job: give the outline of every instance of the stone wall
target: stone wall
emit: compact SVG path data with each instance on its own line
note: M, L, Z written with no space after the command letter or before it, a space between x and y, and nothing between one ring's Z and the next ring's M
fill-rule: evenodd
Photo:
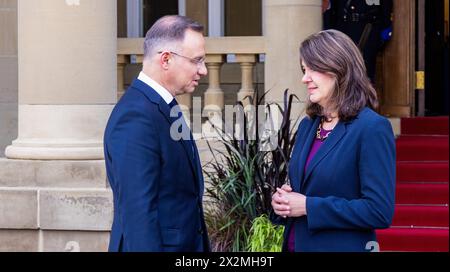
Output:
M113 213L112 194L106 181L104 161L25 161L0 158L0 251L106 251L109 240L109 232L112 222Z

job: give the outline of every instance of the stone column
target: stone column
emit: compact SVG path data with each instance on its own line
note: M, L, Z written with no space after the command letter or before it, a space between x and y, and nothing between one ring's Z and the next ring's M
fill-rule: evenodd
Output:
M270 91L266 97L266 101L270 102L282 102L284 90L288 88L303 100L306 100L306 89L301 82L301 73L299 61L299 46L302 40L311 34L321 30L322 26L321 0L265 0L265 36L267 41L266 46L265 75L265 89ZM298 107L294 107L296 112L292 115L302 114L304 108L302 102Z
M192 94L187 93L175 97L180 107L180 109L182 112L184 118L185 118L186 123L190 128L191 126L191 117L192 99Z
M5 154L8 158L19 159L79 160L103 158L102 138L107 119L116 100L117 70L116 47L117 28L116 17L116 1L104 0L89 1L75 0L46 0L24 1L18 0L18 29L19 103L18 138L6 149Z
M206 65L208 69L208 74L209 84L208 88L204 94L205 104L204 111L209 112L221 112L224 108L224 93L220 86L220 73L221 67L225 60L224 55L220 54L214 54L212 55L208 55L206 61Z
M107 251L113 210L112 195L106 179L102 142L103 134L107 120L116 101L117 89L117 42L116 1L106 0L17 0L18 20L18 65L19 104L18 137L6 150L7 159L0 157L0 251Z
M185 112L189 112L192 107L192 94L187 93L187 94L180 95L175 98L180 106L180 108L183 112L183 115Z
M237 54L236 57L236 62L240 63L241 69L241 88L237 95L237 100L243 102L244 107L249 104L256 104L254 102L252 103L249 102L254 98L255 91L253 85L253 72L256 61L256 55L250 54Z
M4 0L0 2L0 151L0 157L3 157L6 146L10 144L13 139L17 138L17 118L18 112L17 108L18 98L17 59L17 0Z
M118 55L117 58L117 101L122 97L125 92L125 67L128 62L127 60L127 56L123 55Z
M220 74L221 68L225 60L225 56L222 54L208 54L206 58L206 64L208 71L208 88L204 94L204 102L203 117L208 117L208 121L202 125L202 129L203 137L208 138L211 142L212 138L219 137L218 131L221 131L223 128L222 111L224 110L224 93L220 86Z

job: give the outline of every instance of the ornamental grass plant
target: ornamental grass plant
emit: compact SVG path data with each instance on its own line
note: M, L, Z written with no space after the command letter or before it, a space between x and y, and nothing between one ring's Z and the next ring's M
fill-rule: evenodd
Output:
M237 125L239 133L228 133L220 127L215 127L218 137L218 142L224 147L220 149L213 149L208 141L207 143L213 159L205 165L204 170L208 182L205 195L205 219L210 237L213 251L228 252L257 251L275 251L281 249L281 241L282 229L268 225L273 217L271 205L271 197L276 187L281 187L284 183L288 183L288 172L289 160L296 136L296 126L298 119L291 119L291 112L294 99L298 99L294 94L290 94L285 89L283 105L268 103L262 106L264 110L262 115L248 110L239 101L236 114L244 116L242 123ZM253 109L262 104L265 94L259 98L257 94L255 99L248 98ZM261 120L261 116L265 117L265 121ZM280 120L278 127L276 120ZM265 238L267 243L262 243Z

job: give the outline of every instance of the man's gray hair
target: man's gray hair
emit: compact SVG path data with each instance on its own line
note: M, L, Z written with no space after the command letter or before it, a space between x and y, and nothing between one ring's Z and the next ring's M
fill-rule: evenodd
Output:
M202 33L204 28L201 24L187 17L178 15L169 15L163 17L156 21L146 34L144 45L144 59L145 59L158 52L164 49L162 47L169 47L184 40L185 32L189 29L198 32Z

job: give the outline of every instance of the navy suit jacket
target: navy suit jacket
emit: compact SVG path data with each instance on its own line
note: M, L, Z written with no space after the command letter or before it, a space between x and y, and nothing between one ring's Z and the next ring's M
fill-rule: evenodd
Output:
M293 190L306 195L307 216L287 219L283 249L286 250L288 235L291 228L295 228L295 251L365 251L367 243L371 241L376 241L375 229L389 227L393 218L395 194L395 170L396 166L395 151L395 141L392 129L389 121L368 108L364 108L354 120L346 122L339 122L314 156L305 172L304 167L318 128L320 118L304 118L298 127L298 134L290 162L289 175Z
M113 110L106 128L104 138L104 148L107 176L113 192L114 204L114 217L108 251L179 251L188 252L209 251L209 244L206 227L204 222L202 200L204 185L201 167L195 141L187 140L175 140L171 138L170 127L178 119L170 116L169 106L157 92L140 80L135 80Z

